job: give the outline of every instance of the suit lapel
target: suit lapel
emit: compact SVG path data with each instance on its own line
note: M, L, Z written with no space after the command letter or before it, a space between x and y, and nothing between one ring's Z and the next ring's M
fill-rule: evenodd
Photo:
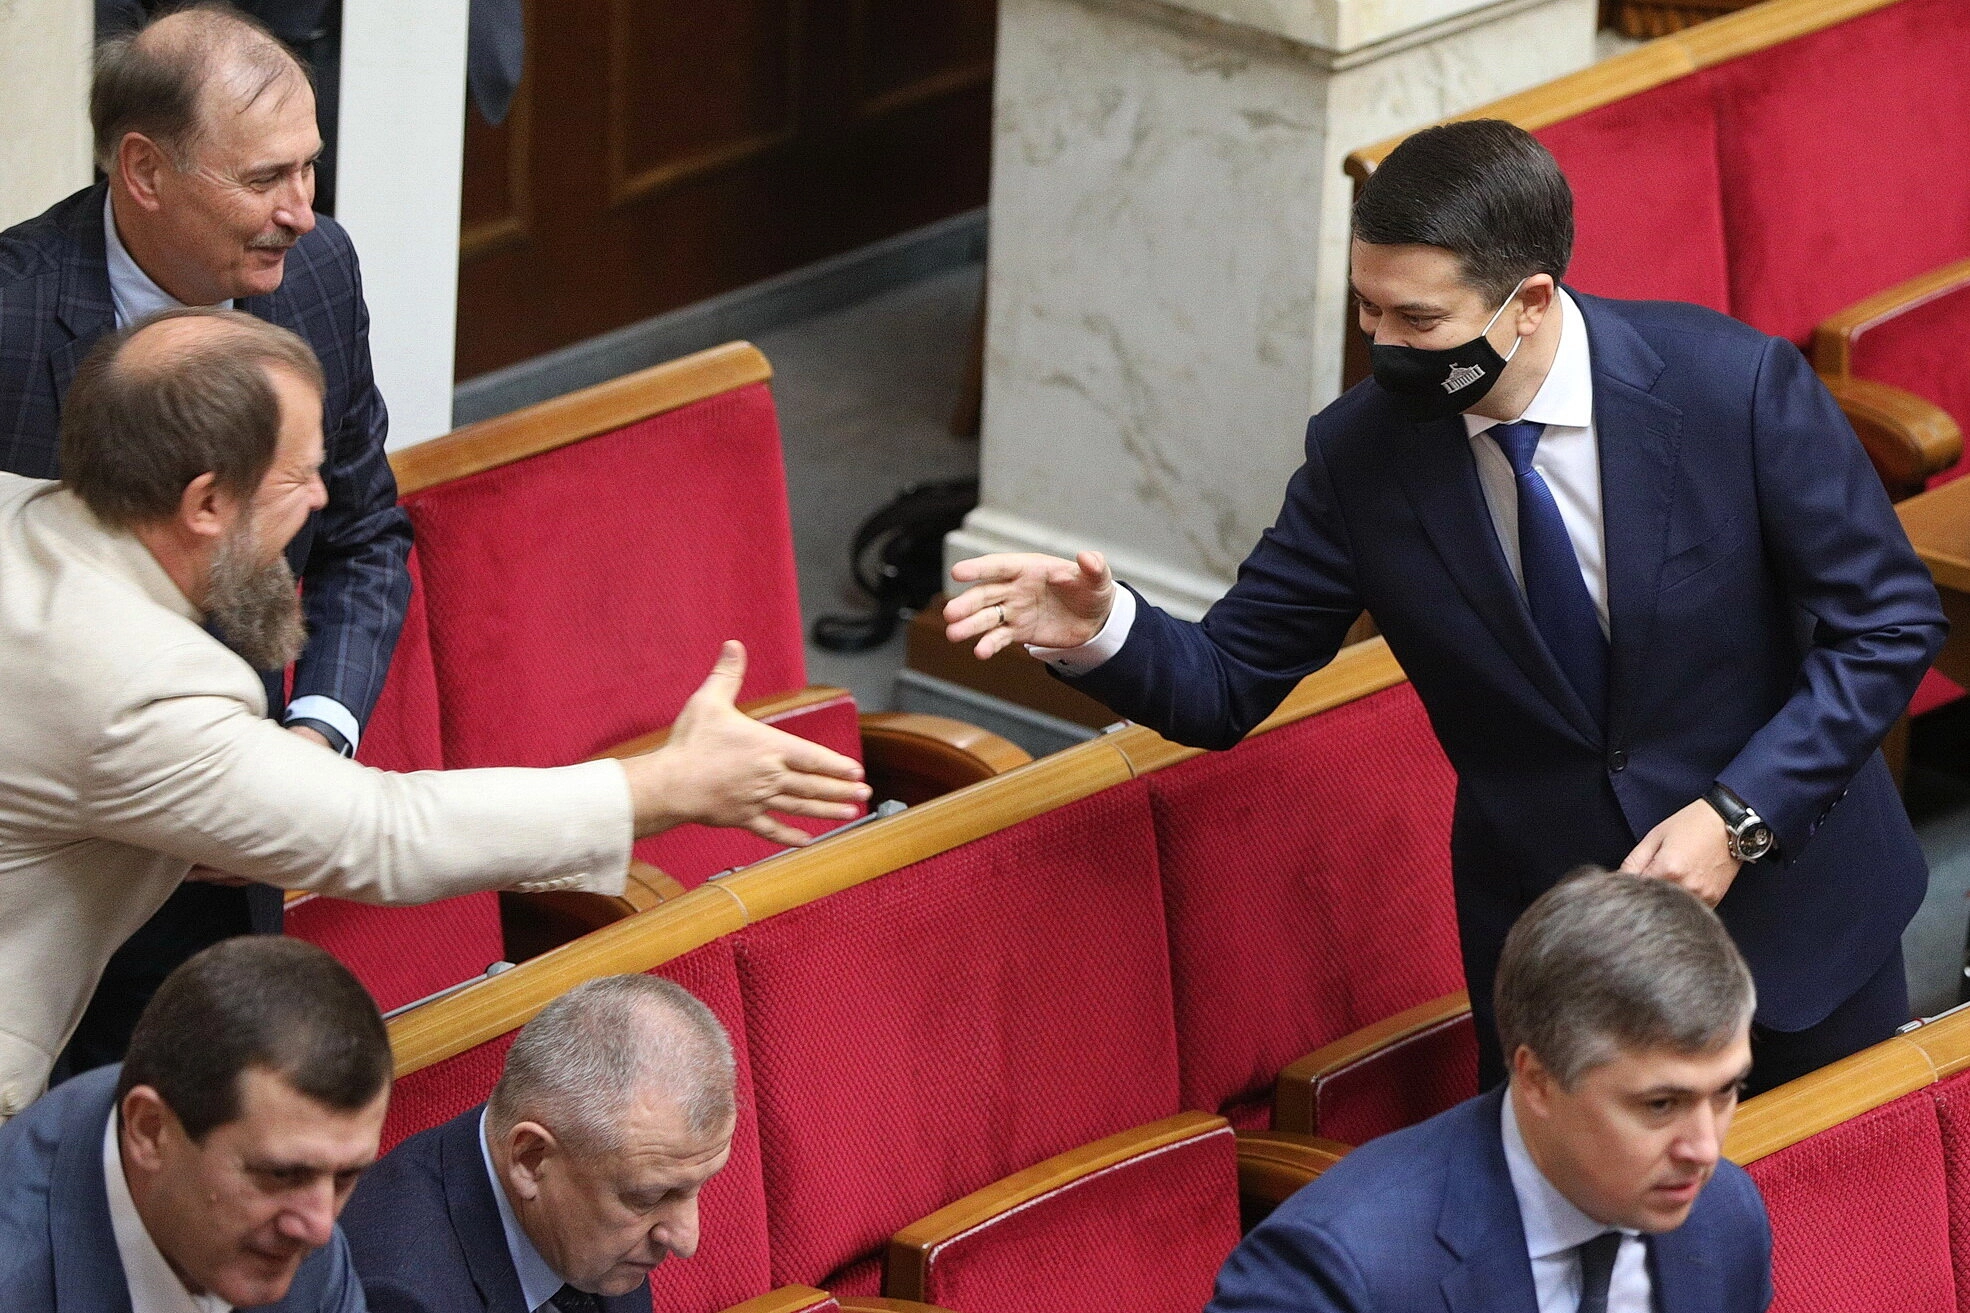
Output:
M504 1228L479 1141L481 1108L476 1108L447 1124L439 1148L439 1170L449 1216L473 1281L488 1313L529 1313L505 1238Z
M1505 1160L1500 1128L1501 1104L1507 1087L1499 1087L1475 1105L1474 1168L1449 1173L1437 1233L1438 1240L1461 1261L1441 1279L1446 1313L1536 1313L1538 1302L1521 1217Z
M1698 1229L1686 1223L1682 1227L1651 1237L1649 1243L1649 1269L1656 1313L1714 1313L1718 1308L1719 1275L1712 1267L1699 1242Z
M1479 484L1467 432L1460 416L1445 421L1407 426L1407 449L1395 461L1405 492L1439 558L1465 598L1532 684L1559 712L1584 743L1599 744L1602 732L1544 644L1497 540L1497 531Z
M61 271L54 318L71 336L50 354L50 366L57 403L63 400L79 364L90 348L115 327L115 310L108 277L106 244L103 227L103 206L108 184L99 182L87 202L78 208L68 230L69 242L61 257Z
M52 1233L50 1239L55 1271L56 1313L131 1313L130 1296L111 1221L103 1165L103 1137L114 1094L114 1078L103 1082L101 1094L77 1099L67 1114L53 1168L48 1215Z
M1612 738L1627 738L1633 728L1626 719L1645 669L1657 611L1658 581L1664 557L1681 439L1681 410L1650 394L1665 364L1628 323L1598 300L1570 290L1587 323L1593 375L1595 424L1599 450L1611 639L1609 729Z

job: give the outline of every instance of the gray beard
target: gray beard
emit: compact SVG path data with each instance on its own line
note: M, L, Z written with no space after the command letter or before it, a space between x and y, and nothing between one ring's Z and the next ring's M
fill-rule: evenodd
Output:
M283 553L263 566L252 561L255 550L249 523L244 518L220 545L209 574L206 615L225 643L259 672L284 669L298 657L308 637L294 575Z

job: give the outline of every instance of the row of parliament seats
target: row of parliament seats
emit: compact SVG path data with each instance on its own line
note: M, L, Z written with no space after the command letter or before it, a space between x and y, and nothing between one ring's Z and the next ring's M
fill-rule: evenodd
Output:
M403 505L414 524L413 595L388 681L358 754L363 763L387 770L557 765L655 747L727 638L742 639L749 655L742 704L756 717L863 761L879 796L913 803L1029 759L1015 744L957 722L919 715L860 715L846 691L807 685L785 478L767 360L752 346L736 342L465 428L392 457ZM744 831L685 826L638 842L625 898L575 894L462 896L420 908L379 909L316 896L295 899L288 908L288 931L323 945L351 966L386 1010L402 1006L677 894L720 871L758 861L779 849Z

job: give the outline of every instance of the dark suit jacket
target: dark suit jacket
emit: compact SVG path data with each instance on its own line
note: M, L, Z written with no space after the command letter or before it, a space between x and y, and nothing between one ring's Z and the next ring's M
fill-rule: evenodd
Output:
M121 1066L112 1066L87 1073L51 1090L0 1129L0 1307L11 1313L130 1313L131 1302L111 1223L103 1165L103 1136ZM286 1313L363 1313L365 1303L339 1228L330 1244L304 1257L286 1298L268 1308Z
M1441 1310L1445 1313L1537 1313L1536 1291L1516 1196L1512 1188L1499 1128L1503 1086L1413 1127L1368 1142L1296 1194L1249 1234L1226 1262L1207 1313L1339 1313L1343 1310ZM1771 1303L1771 1234L1761 1198L1743 1170L1723 1160L1682 1226L1652 1238L1650 1269L1658 1313L1757 1313Z
M342 1216L353 1256L373 1313L528 1313L478 1141L482 1104L448 1122L406 1139L364 1175ZM647 1282L630 1294L601 1300L605 1313L651 1313L651 1298Z
M1588 324L1601 469L1612 642L1607 729L1598 726L1544 647L1494 534L1461 417L1421 424L1403 420L1380 387L1364 382L1314 417L1280 516L1200 625L1144 607L1119 654L1074 682L1118 711L1187 744L1226 748L1269 713L1304 675L1329 661L1359 611L1372 614L1413 683L1460 781L1451 841L1459 914L1474 1001L1484 1010L1502 939L1521 909L1579 863L1617 864L1652 826L1723 781L1775 827L1780 856L1745 867L1718 909L1757 976L1760 1020L1783 1031L1814 1025L1878 971L1922 898L1927 870L1877 743L1906 705L1946 632L1936 592L1845 419L1795 347L1705 309L1674 303L1615 302L1572 293Z
M295 670L293 696L325 695L347 707L360 723L366 722L382 687L410 594L406 559L412 537L383 448L388 418L371 373L367 315L355 253L345 231L323 215L315 228L289 251L283 285L271 295L241 300L237 308L298 333L320 357L327 382L323 419L328 506L310 518L288 549L288 558L302 582L310 640ZM115 328L102 223L106 183L98 183L0 235L0 469L31 477L58 478L60 407L77 367L92 345ZM268 673L269 711L277 717L284 704L280 672Z

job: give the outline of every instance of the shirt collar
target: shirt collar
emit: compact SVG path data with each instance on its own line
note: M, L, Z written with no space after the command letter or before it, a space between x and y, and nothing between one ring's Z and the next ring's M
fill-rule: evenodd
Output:
M233 1306L214 1294L192 1295L180 1281L158 1249L136 1209L121 1162L118 1139L116 1109L112 1106L106 1122L103 1144L103 1170L113 1234L130 1298L131 1313L233 1313Z
M1535 396L1519 419L1557 427L1588 428L1593 421L1592 367L1584 318L1567 291L1559 288L1555 307L1560 317L1560 338L1553 364ZM1463 417L1470 437L1475 437L1495 426L1500 421L1466 412Z
M486 1135L486 1115L483 1108L479 1119L478 1140L485 1168L499 1212L507 1249L520 1283L523 1299L528 1310L537 1311L559 1292L564 1280L547 1264L519 1224L507 1196L504 1184L493 1163Z
M104 206L104 223L108 278L114 306L116 326L120 329L158 312L182 307L183 303L164 290L140 267L124 245L115 223L112 199L106 190ZM220 308L231 309L235 303L230 299L220 303Z
M1611 1229L1589 1217L1554 1187L1533 1161L1517 1123L1512 1094L1508 1087L1502 1100L1501 1131L1508 1170L1520 1210L1529 1258L1536 1260L1567 1252Z

